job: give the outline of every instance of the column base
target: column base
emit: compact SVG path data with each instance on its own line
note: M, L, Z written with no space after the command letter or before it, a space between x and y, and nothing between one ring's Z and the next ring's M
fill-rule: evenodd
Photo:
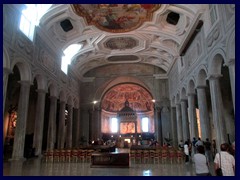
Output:
M9 161L26 161L26 158L22 157L17 157L13 158L7 160Z

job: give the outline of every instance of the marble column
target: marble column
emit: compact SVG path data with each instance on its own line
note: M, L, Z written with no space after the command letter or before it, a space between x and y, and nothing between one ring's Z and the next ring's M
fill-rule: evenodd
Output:
M182 126L184 131L183 132L183 140L184 142L188 140L190 138L189 125L188 116L187 105L187 101L186 99L182 99L180 103L181 103L181 107L182 119Z
M188 106L189 114L189 118L191 129L190 138L192 141L193 137L198 138L199 136L197 123L196 114L195 99L195 95L197 95L193 93L189 93L188 96L188 102L189 108Z
M101 109L99 106L97 113L97 121L98 119L97 124L98 124L97 127L97 135L98 137L102 137L101 126Z
M171 127L172 131L171 129L172 133L171 131L173 142L173 147L177 147L178 145L177 129L176 116L176 107L171 107Z
M5 109L5 103L7 91L8 79L9 75L11 72L11 70L6 68L3 68L3 99L4 97L3 102L3 113ZM4 113L3 114L4 116Z
M210 87L211 99L213 115L213 120L216 131L217 138L216 141L217 147L219 151L220 149L220 145L223 143L228 142L227 135L224 118L223 109L223 105L222 96L221 92L219 78L222 76L220 76L214 75L216 76L211 76L208 78L209 80Z
M90 138L91 136L90 140L95 140L100 137L97 137L97 133L98 123L97 114L98 112L96 108L92 111L91 126L91 134Z
M65 138L65 132L64 134L65 126L65 116L66 102L62 101L60 101L59 116L58 134L58 138L57 145L58 149L62 149L64 148Z
M51 96L50 96L50 102L49 119L48 131L47 148L49 150L53 150L54 148L55 143L55 139L56 133L55 135L56 119L57 103L57 97Z
M200 124L201 130L201 137L204 142L208 137L211 141L210 124L209 115L208 110L207 103L205 86L198 86L197 89L198 106L199 108Z
M42 152L42 145L43 133L44 117L45 105L46 91L44 90L38 89L40 90L37 90L38 95L36 108L35 119L35 128L34 133L33 146L35 149L35 155L40 156Z
M7 125L5 126L9 127L8 124L9 124L9 120L8 118L4 118L5 114L5 104L7 92L8 80L9 75L11 72L9 69L5 68L3 68L3 116L2 116L4 121L3 125ZM8 128L3 128L3 145L5 144L5 140L8 132Z
M163 144L162 129L162 125L161 116L160 118L161 114L160 114L161 110L160 107L156 107L155 113L156 117L156 123L157 123L155 127L157 138L156 136L158 143L159 141L160 146L161 145Z
M183 141L183 133L182 118L181 111L181 107L180 103L177 103L176 106L176 110L177 124L177 129L178 141L178 145L181 140Z
M234 110L234 114L235 112L235 59L231 59L227 64L227 65L229 69L229 73L231 86L232 98Z
M28 110L29 98L30 86L30 82L24 81L20 81L19 83L21 84L19 101L18 102L18 111L17 109L18 114L18 118L16 123L16 127L15 131L13 148L12 159L10 160L19 160L24 159L24 146L25 142L26 126Z
M90 140L95 140L99 138L101 139L102 138L101 133L101 112L100 108L96 107L98 108L95 108L92 114L92 117L90 125L91 125L91 136Z
M156 105L154 105L154 121L155 127L154 125L155 129L155 136L156 140L160 143L159 139L160 141L159 136L159 127L158 114Z
M90 109L88 110L89 114L89 138L87 142L88 142L92 141L94 137L93 136L93 131L94 133L93 127L94 122L93 124L93 122L94 118L93 120L94 116L94 109Z
M79 137L79 133L80 135L79 130L80 130L79 125L80 125L79 120L79 109L73 108L73 142L72 140L73 144L73 148L77 148L79 144L79 139L80 141Z
M66 142L66 148L70 148L68 149L72 148L72 123L73 109L72 105L68 105L68 116L67 127Z
M81 114L80 125L81 123L80 130L80 137L85 138L88 143L89 140L89 134L90 128L89 123L90 125L89 119L90 121L90 115L88 109L88 107L81 107L81 111L80 116ZM84 143L85 145L85 142Z

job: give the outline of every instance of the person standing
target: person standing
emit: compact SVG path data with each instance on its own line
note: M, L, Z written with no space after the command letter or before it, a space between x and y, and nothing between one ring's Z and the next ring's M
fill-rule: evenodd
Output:
M199 136L198 140L195 145L196 147L204 144L203 143L203 142Z
M216 141L214 140L212 141L213 153L213 159L214 159L217 152L216 143Z
M223 169L222 170L223 176L235 176L235 161L234 157L230 154L228 152L229 148L229 144L225 143L222 143L220 147L221 151L220 152L216 154L214 161L214 165L215 171L219 168Z
M188 163L189 161L189 152L188 141L185 141L184 147L185 159L185 163Z
M211 143L207 137L205 143L204 141L205 150L205 154L209 161L210 162L212 162L211 148Z
M205 153L204 146L200 145L197 147L197 151L195 155L194 153L193 159L194 157L195 167L195 171L197 176L208 176L210 175L209 168L209 162L206 156L205 157Z
M193 137L192 144L193 150L193 154L196 154L197 150L197 147L195 145L197 141L195 137Z
M180 140L179 147L179 148L182 152L184 149L184 145L183 140Z

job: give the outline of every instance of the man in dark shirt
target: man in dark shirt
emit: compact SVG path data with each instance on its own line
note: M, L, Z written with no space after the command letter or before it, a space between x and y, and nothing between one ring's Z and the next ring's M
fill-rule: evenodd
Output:
M193 137L192 145L193 149L193 153L196 154L197 150L196 146L195 145L197 141L195 137Z
M211 143L207 137L205 143L204 141L205 150L205 154L209 162L213 161L212 160L211 149Z

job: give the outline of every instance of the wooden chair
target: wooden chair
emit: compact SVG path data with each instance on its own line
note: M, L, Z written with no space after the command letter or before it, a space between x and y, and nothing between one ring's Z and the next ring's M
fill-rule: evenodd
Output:
M65 162L65 151L66 153L65 149L60 149L60 162Z
M71 149L66 149L65 152L65 162L71 162Z
M130 153L130 160L132 163L132 160L135 164L136 156L136 150L132 150L131 148Z
M161 157L161 153L160 149L156 149L155 153L154 154L154 161L153 161L155 165L155 162L158 162L159 163Z
M144 163L148 162L149 164L150 155L149 154L149 150L143 150L143 161Z
M181 150L177 150L177 161L178 163L182 163L183 161L183 152Z
M150 162L154 162L154 158L155 150L150 150L149 153L150 158L149 156Z
M53 151L53 161L55 162L59 162L60 160L60 150L56 149Z
M79 158L81 162L85 162L86 156L86 150L80 149L78 151L78 158Z
M74 162L78 162L78 150L77 149L73 149L71 155L71 161Z
M91 158L92 154L94 151L93 149L88 149L86 152L86 162L91 162Z
M53 150L47 150L46 153L46 159L45 157L46 161L47 162L53 162L54 157L53 154L54 154Z
M142 161L142 150L137 150L136 153L135 160L141 163Z
M164 163L162 162L166 163L169 157L168 152L166 149L163 149L161 152L161 155L162 163Z
M174 150L170 150L169 153L169 157L171 164L175 161L176 153L176 151Z

